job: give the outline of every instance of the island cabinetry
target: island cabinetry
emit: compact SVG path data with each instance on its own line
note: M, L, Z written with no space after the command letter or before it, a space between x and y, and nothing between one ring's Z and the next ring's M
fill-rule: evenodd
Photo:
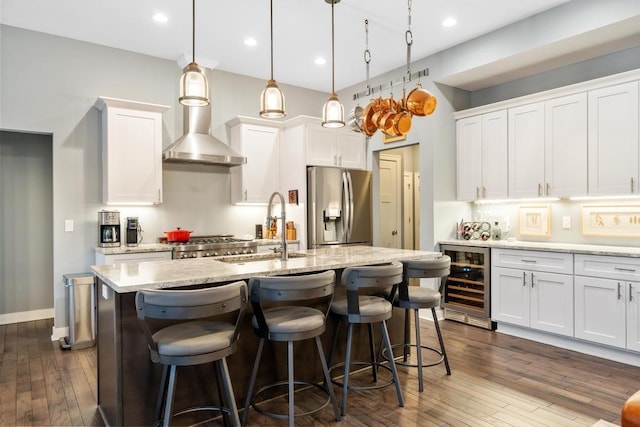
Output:
M160 105L103 97L99 97L95 105L102 113L102 154L103 176L103 202L111 204L158 204L162 202L162 115L169 107Z
M588 255L575 255L575 337L612 346L636 351L640 351L640 259L634 258Z
M451 245L441 245L442 252L451 258L451 270L442 290L444 314L445 319L454 320L489 329L494 329L490 317L490 250L486 248L479 248Z
M232 204L251 203L267 203L272 193L279 190L280 170L280 129L273 126L250 123L244 123L236 119L227 124L230 137L230 146L247 158L246 165L235 166L230 168L231 191L231 200Z
M589 110L588 135L589 141L588 146L589 166L588 170L589 194L595 196L639 194L639 86L638 81L626 83L610 86L595 90L589 92L588 106Z
M507 110L502 110L458 120L456 124L457 136L457 166L458 200L497 199L503 199L508 197L507 148Z
M168 260L172 259L172 253L170 249L166 251L143 252L114 254L104 254L96 251L95 261L97 265L112 264L129 263L147 261L164 260Z
M493 249L492 254L491 276L492 292L491 304L493 320L566 336L573 336L573 254L563 253L500 249Z

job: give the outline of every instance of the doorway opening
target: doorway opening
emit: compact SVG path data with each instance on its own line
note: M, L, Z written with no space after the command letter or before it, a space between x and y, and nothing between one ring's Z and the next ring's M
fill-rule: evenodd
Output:
M379 214L379 246L401 249L420 249L420 191L419 144L414 144L397 148L378 151L377 162L379 180L378 210Z

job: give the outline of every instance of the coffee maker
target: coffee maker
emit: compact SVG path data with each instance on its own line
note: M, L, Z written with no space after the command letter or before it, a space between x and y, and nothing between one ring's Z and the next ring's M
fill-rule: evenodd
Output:
M117 247L121 246L121 230L120 215L119 211L109 211L103 210L98 212L99 234L99 247Z
M137 246L142 240L142 230L139 222L138 217L126 217L126 243L128 247Z

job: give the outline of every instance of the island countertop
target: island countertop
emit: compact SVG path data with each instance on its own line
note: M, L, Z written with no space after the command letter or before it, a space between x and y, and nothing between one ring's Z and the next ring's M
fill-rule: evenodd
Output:
M247 279L260 275L293 274L332 269L338 269L354 266L372 264L397 260L440 256L440 252L421 251L365 246L345 246L341 247L303 250L295 251L306 256L291 258L287 261L275 260L254 261L242 263L227 263L208 258L136 262L111 265L97 265L90 267L98 278L117 293L127 293L145 289L160 289Z

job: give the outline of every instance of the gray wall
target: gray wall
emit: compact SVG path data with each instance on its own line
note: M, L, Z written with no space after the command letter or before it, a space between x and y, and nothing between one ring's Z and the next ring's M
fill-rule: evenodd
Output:
M53 305L52 273L53 269L53 235L51 231L53 205L52 178L52 136L45 134L23 134L15 132L0 131L0 254L0 315L38 310L50 309Z

